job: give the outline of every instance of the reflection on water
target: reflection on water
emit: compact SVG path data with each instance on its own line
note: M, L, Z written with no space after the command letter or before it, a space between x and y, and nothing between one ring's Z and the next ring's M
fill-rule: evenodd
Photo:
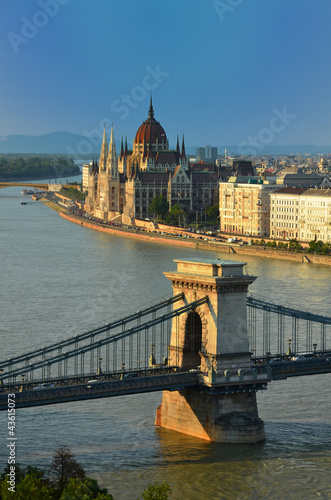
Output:
M267 442L256 445L229 446L211 443L154 427L155 412L162 394L154 393L22 410L17 414L18 456L21 463L43 466L50 462L55 449L64 444L70 446L89 474L96 478L113 493L116 500L135 500L149 482L168 480L172 487L174 500L235 499L298 499L331 498L329 474L331 463L331 443L329 375L325 375L271 382L267 390L258 394L259 415L265 422ZM20 188L0 190L0 239L2 258L0 297L1 359L38 346L69 337L128 314L172 294L170 282L163 276L163 272L175 269L174 258L230 258L225 254L164 246L103 234L72 224L37 202L21 206ZM247 272L259 277L250 288L253 294L266 300L323 314L330 315L330 289L331 267L231 255L231 260L247 261ZM0 448L1 468L7 461L5 446ZM6 415L0 413L0 429L6 429Z
M274 446L266 443L253 446L247 445L233 446L210 443L209 444L165 430L160 430L156 433L159 441L159 448L154 466L146 468L142 466L134 469L129 468L124 471L96 474L95 477L114 492L117 500L132 500L137 498L137 492L143 490L149 482L167 480L171 485L174 499L179 500L184 499L197 500L210 498L217 499L285 499L329 498L330 492L329 484L326 480L331 464L330 454L325 452L325 444L311 445L308 449L296 450L289 439ZM295 432L296 427L293 423L288 429ZM159 464L160 455L163 459L163 464Z

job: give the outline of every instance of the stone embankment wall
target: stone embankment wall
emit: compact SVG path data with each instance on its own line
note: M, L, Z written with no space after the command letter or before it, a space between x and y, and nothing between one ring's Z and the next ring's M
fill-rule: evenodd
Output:
M120 229L113 226L103 226L92 222L88 220L77 218L64 213L59 214L65 218L75 223L91 229L110 234L115 234L119 236L148 241L152 241L157 243L170 245L173 246L180 246L185 247L198 248L199 245L194 239L190 240L182 240L178 241L173 238L165 236L156 236L152 233L147 234Z
M310 263L327 265L331 265L331 257L312 254L269 249L268 247L263 248L251 245L243 245L208 242L194 238L190 239L182 239L164 236L157 236L152 233L147 234L143 233L124 230L119 229L113 226L103 226L84 219L74 217L65 213L60 213L61 216L77 224L99 231L107 233L115 234L120 236L148 241L152 241L157 243L198 249L230 254L229 260L233 254L244 255L251 255L256 257L273 258L291 261ZM174 233L179 231L173 231Z

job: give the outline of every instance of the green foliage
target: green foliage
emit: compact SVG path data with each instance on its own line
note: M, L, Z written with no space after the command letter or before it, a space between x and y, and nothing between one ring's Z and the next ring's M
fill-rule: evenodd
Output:
M72 478L69 482L63 492L59 500L88 500L92 499L99 500L114 500L113 496L108 493L107 489L101 489L98 484L97 481L89 478L82 480Z
M20 479L16 476L15 480L16 484L15 489L15 493L7 488L11 485L9 485L6 479L2 480L0 484L0 492L2 500L10 500L14 498L18 500L53 500L57 497L54 496L54 491L52 487L36 473L31 472L26 474L24 478L20 478Z
M29 466L23 467L18 463L15 464L15 480L14 491L7 489L11 486L8 475L11 467L7 465L0 477L0 500L11 500L14 498L20 500L114 500L114 497L105 489L101 488L95 480L85 476L85 471L76 460L70 449L64 446L59 448L55 453L51 465L46 472L50 474L51 478L45 477L46 473L43 469ZM142 500L167 500L172 492L169 484L166 481L159 485L156 481L156 483L147 487L142 494Z
M62 187L59 193L65 196L74 200L84 201L86 193L87 192L84 193L74 187L70 187L66 188Z
M163 218L166 213L168 212L169 208L169 204L166 199L163 195L158 195L160 196L155 196L151 203L149 205L149 213L158 214L156 215L162 218Z
M213 222L214 225L215 221L219 215L219 207L218 205L214 205L209 207L208 206L205 210L205 214L206 213L208 218Z
M186 217L184 216L186 215L185 210L181 208L180 204L176 203L171 209L169 213L167 215L165 219L165 221L169 224L179 225L180 223L184 221Z
M19 481L23 479L27 473L27 469L22 466L17 462L15 465L15 475L16 481ZM7 478L7 474L9 474L10 470L10 466L8 463L0 477L0 481L2 481ZM38 469L30 467L29 469L32 473L33 468L36 472ZM42 471L39 472L43 473Z
M302 249L302 248L300 244L297 240L298 239L291 239L289 243L289 249L292 250L293 250L297 251Z
M267 246L273 248L277 248L277 244L276 241L272 240L274 241L269 241L267 242Z
M0 156L0 179L4 181L11 179L15 180L24 179L42 179L63 177L80 174L80 168L74 164L73 160L65 157L57 156L26 156L22 157L10 156Z
M328 243L323 243L323 242L319 240L320 241L312 241L309 243L309 247L308 252L310 253L314 253L323 255L327 255L331 254L331 245Z
M147 488L148 489L145 489L142 495L142 500L167 500L172 491L169 484L165 481L160 485L156 482L153 485L149 484Z
M288 243L284 243L280 241L279 243L278 241L278 248L280 249L284 249L285 251L288 247Z

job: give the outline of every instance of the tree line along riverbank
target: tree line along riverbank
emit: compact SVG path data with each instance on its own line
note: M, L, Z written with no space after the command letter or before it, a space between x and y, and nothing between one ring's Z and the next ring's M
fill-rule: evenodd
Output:
M26 155L22 156L16 155L0 155L0 181L14 181L67 177L78 175L81 173L79 168L72 159L57 155L47 156L34 156Z

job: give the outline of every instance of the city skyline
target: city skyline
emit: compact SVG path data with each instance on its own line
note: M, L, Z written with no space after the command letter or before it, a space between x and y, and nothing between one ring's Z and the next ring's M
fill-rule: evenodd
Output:
M3 0L0 7L2 78L0 136L18 134L41 135L62 131L88 136L101 134L105 123L108 130L113 122L116 139L126 135L132 143L137 128L146 119L150 94L152 90L155 117L163 126L172 145L178 135L185 134L186 145L237 145L241 154L259 154L272 144L326 146L330 144L330 105L328 83L330 72L325 56L331 48L328 26L331 5L321 0L313 5L306 0L294 0L290 5L284 0L256 1L253 5L243 0L217 0L205 2L168 2L165 6L146 0L138 4L133 1L94 2L87 0L42 0L30 2Z

